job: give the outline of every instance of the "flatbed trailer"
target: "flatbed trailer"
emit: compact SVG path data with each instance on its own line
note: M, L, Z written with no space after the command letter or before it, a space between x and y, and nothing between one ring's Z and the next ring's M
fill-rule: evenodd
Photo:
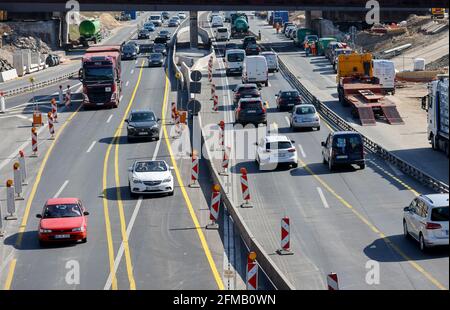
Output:
M340 82L338 88L339 99L344 106L350 106L353 117L359 117L362 126L371 125L376 125L376 119L384 119L390 124L396 125L404 123L396 107L395 103L391 101L384 95L383 90L376 78L371 78L365 79L349 77L340 78Z

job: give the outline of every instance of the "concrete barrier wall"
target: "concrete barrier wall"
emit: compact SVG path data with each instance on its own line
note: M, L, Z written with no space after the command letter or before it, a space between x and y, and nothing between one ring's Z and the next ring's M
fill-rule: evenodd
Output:
M14 79L18 77L16 69L11 69L6 71L0 72L0 82L3 82L8 81Z

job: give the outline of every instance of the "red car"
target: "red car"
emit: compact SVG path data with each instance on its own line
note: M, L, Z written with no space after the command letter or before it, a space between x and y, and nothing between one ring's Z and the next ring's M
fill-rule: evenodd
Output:
M80 241L84 243L87 241L87 215L90 215L83 206L81 201L77 198L55 198L47 200L42 213L35 216L40 219L38 230L38 237L41 245L53 241Z

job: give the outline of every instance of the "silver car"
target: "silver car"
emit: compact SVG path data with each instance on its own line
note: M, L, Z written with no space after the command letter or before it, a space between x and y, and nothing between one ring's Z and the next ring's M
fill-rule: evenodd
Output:
M315 128L320 131L320 119L314 105L310 104L301 104L295 106L292 111L290 122L290 125L293 130L300 128Z
M449 246L449 194L431 194L429 195L421 195L415 198L408 207L404 207L403 224L404 237L412 237L419 242L420 248L423 251L430 247L444 245Z

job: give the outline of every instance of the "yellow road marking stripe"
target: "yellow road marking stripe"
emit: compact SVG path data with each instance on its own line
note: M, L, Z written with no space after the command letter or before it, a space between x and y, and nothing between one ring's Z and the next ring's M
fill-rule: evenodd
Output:
M409 264L423 275L432 283L437 287L442 290L447 290L447 288L431 275L409 257L400 249L396 245L392 243L392 241L376 228L373 224L357 211L353 208L354 207L339 195L323 180L310 169L306 163L299 158L299 160L303 168L309 173L320 183L336 198L346 207L352 211L360 220L368 226L385 241L385 243L406 260Z
M4 286L4 290L10 290L13 279L15 267L17 262L17 259L13 259L10 264L10 266L7 278Z
M169 137L165 123L166 115L167 98L169 86L169 81L166 75L166 83L163 106L162 113L162 127L165 138L167 147L175 173L187 207L197 232L203 249L206 256L217 285L220 290L224 290L224 285L221 278L211 254L210 250L203 232L196 215L189 197L187 193L176 161L170 143Z
M104 172L103 185L104 191L103 202L105 213L105 222L107 222L110 227L109 220L107 190L107 174L109 157L114 144L116 144L114 165L115 169L115 177L120 223L121 227L121 231L124 247L127 271L130 286L130 290L135 290L136 286L134 278L131 258L126 230L125 218L123 210L123 205L120 192L120 182L118 164L118 141L123 127L122 126L130 110L136 95L139 84L140 85L143 69L144 59L141 64L141 67L138 78L131 97L123 116L111 142L107 149L104 164ZM112 276L113 282L112 286L113 290L117 289L117 282L114 287L114 282L116 282L116 277L114 265L114 251L111 237L110 253L110 272Z

